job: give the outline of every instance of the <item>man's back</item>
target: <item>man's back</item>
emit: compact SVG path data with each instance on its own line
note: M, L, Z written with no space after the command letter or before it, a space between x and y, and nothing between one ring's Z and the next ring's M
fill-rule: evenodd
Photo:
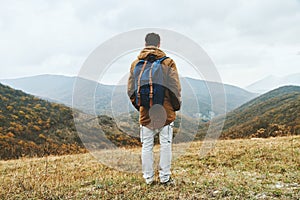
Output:
M154 180L153 157L154 136L159 132L159 136L161 148L160 152L159 173L160 182L164 184L172 183L171 174L172 147L173 131L173 123L176 117L175 111L180 110L180 98L181 88L178 74L175 62L170 58L165 58L166 54L161 50L159 49L160 45L160 38L158 34L154 33L150 33L146 35L145 42L145 48L140 53L135 61L131 64L130 73L128 81L128 95L133 105L140 112L140 136L142 144L142 166L143 176L147 184L152 184ZM162 70L157 70L162 73L163 81L162 86L164 90L163 100L161 104L146 104L142 105L140 102L140 80L148 61L150 62L152 68L157 59ZM153 100L153 87L152 77L146 78L149 82L151 92L149 94L149 98ZM135 69L139 67L139 74ZM144 66L137 65L142 62ZM147 75L152 76L152 72Z

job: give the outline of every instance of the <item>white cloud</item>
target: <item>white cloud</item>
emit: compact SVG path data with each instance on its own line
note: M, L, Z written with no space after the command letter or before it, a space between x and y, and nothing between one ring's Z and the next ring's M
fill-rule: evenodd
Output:
M300 72L299 63L300 26L296 26L300 20L300 2L296 0L285 1L281 0L250 1L240 0L185 1L179 2L169 0L165 1L154 0L150 1L133 0L129 1L100 1L94 0L86 1L72 0L60 1L33 0L29 1L0 1L0 51L1 59L0 78L7 78L45 73L76 75L82 63L89 54L94 49L104 41L121 32L144 27L156 27L174 30L186 35L201 44L215 62L224 81L228 83L244 86L258 79L271 74L294 73Z

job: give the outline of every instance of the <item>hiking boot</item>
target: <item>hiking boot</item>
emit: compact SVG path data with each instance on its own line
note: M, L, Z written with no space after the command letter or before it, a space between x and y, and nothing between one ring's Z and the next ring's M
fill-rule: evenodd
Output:
M168 186L175 186L175 181L170 177L168 181L164 182L161 182L161 185Z
M155 182L154 181L153 177L145 179L147 185L151 185Z

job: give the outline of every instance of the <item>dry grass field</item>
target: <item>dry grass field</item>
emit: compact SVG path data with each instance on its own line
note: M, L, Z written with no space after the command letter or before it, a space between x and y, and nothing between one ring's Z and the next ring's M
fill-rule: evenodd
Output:
M199 150L202 142L194 142L183 156L173 161L173 177L176 182L176 186L164 186L157 183L148 187L144 182L141 173L127 173L117 171L101 164L89 154L83 154L63 156L52 156L41 158L25 158L17 160L0 161L0 199L300 199L300 136L290 136L264 139L226 140L219 140L215 147L204 157L199 157Z

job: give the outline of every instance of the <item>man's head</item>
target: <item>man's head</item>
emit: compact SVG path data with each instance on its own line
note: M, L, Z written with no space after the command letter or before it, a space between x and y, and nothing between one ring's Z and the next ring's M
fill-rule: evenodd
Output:
M160 47L160 36L158 34L154 33L148 33L145 38L145 46L153 46Z

